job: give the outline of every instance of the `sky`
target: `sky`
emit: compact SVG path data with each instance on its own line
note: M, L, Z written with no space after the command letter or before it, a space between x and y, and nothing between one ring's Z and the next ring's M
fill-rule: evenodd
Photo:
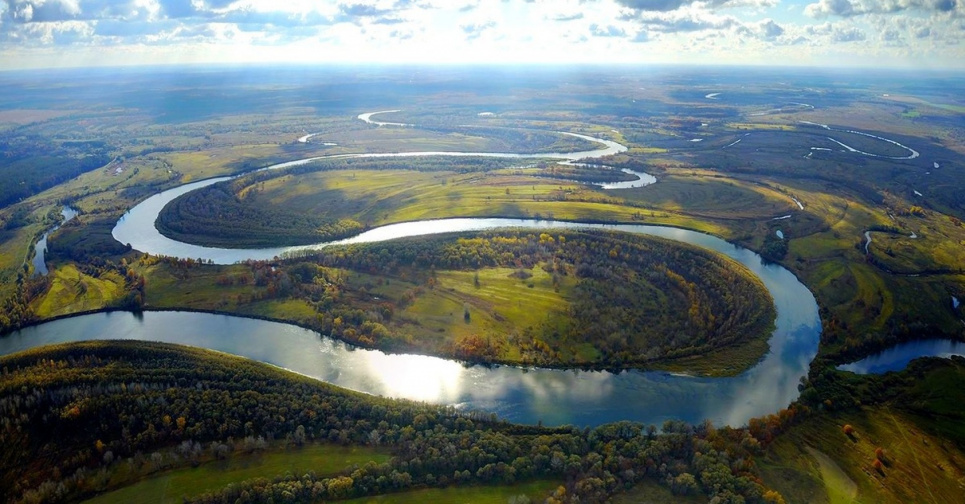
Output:
M269 0L0 0L0 69L212 63L517 64L694 64L951 69L965 69L965 0L359 0L337 1Z

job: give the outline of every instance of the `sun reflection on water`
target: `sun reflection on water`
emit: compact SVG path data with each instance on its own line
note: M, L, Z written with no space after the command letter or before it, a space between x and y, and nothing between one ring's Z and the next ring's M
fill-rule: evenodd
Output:
M416 355L387 355L381 352L373 352L366 357L367 365L372 377L380 382L382 390L378 393L382 395L436 403L448 403L458 400L462 387L462 379L465 371L462 365L456 362L432 357Z

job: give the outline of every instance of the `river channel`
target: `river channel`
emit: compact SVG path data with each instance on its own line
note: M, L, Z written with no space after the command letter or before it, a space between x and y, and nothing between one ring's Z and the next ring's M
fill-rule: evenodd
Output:
M391 397L412 399L495 413L511 421L525 423L596 425L621 420L658 424L670 417L696 423L708 418L719 425L743 425L747 420L782 409L798 396L797 386L817 351L821 327L814 295L791 273L779 265L764 263L758 254L704 233L670 227L639 225L610 225L540 220L492 218L459 218L400 223L376 228L344 241L307 246L264 249L221 249L181 243L162 236L153 225L162 207L179 195L230 178L222 177L188 184L152 196L124 215L112 233L116 239L146 253L208 260L224 264L250 259L266 259L337 244L370 242L439 233L506 228L544 229L555 228L598 228L664 237L720 252L745 265L760 278L773 297L777 311L776 327L769 341L770 350L758 364L734 378L706 378L660 372L612 372L471 366L440 358L359 349L289 324L214 314L182 312L99 313L58 320L23 329L0 340L0 355L46 344L97 339L130 339L160 341L198 346L255 359L354 390ZM576 160L623 151L622 144L584 137L605 144L605 149L574 153L520 155L505 153L401 153L351 155L357 157L421 156L432 155L537 158ZM309 158L268 167L273 170L310 162L321 158Z

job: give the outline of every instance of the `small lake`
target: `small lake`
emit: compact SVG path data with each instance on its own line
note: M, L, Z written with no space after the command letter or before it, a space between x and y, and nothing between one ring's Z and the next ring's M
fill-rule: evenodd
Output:
M902 343L882 352L849 364L838 366L837 369L862 374L881 374L891 371L901 371L913 360L922 357L942 357L946 358L955 355L965 356L965 343L942 339L933 339L931 340L919 340Z

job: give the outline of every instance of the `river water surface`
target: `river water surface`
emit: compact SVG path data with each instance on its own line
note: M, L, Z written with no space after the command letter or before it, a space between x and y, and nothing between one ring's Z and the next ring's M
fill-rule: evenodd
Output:
M672 417L695 423L709 418L718 424L740 425L753 417L771 413L787 405L798 396L797 385L816 352L821 328L814 296L788 270L773 264L764 264L757 254L706 234L669 227L638 225L608 225L516 219L442 219L391 225L374 229L341 243L370 242L435 233L512 227L530 229L569 228L597 228L659 236L718 251L744 264L760 278L773 297L778 314L769 352L753 369L733 378L701 378L658 372L592 372L500 367L465 367L457 362L432 357L392 354L354 348L292 325L220 315L179 312L146 313L138 317L128 313L96 314L52 322L29 328L0 340L0 354L50 342L108 338L155 340L199 346L260 360L348 388L379 395L420 400L494 412L510 420L525 423L595 425L624 419L656 424ZM199 257L227 263L249 258L264 258L305 247L266 250L220 249L199 247L170 240L158 234L161 242L132 242L137 250L180 257ZM154 229L152 215L131 212L143 219L133 224L129 213L126 222L136 229Z
M554 228L594 228L660 236L720 252L747 266L764 284L773 297L778 314L768 354L750 370L731 378L705 378L659 372L630 371L621 373L472 366L440 358L359 349L288 324L213 314L181 312L101 313L54 321L21 330L0 340L0 355L50 343L96 339L130 339L162 341L208 348L263 361L354 390L391 397L413 399L493 412L512 421L526 423L597 425L622 419L655 424L672 417L695 423L709 418L718 424L738 425L786 406L798 396L797 386L816 352L821 329L816 302L808 289L783 267L763 263L759 255L707 234L669 227L641 225L611 225L520 219L446 219L401 223L376 228L344 241L300 247L282 247L267 249L222 249L181 243L162 236L153 225L163 206L181 194L230 178L220 177L175 188L150 197L123 216L112 232L114 237L138 250L154 254L231 263L248 259L265 259L342 243L374 242L409 236L513 227L536 230ZM625 151L625 147L614 142L576 135L605 145L603 149L573 153L535 154L485 153L397 153L352 155L356 157L391 157L432 155L580 159ZM271 166L275 169L312 162L318 157Z
M47 250L47 239L50 234L58 230L62 225L76 216L78 212L70 207L64 206L61 211L62 219L61 223L55 226L43 235L34 246L35 254L32 262L35 275L46 275L48 271L45 258Z
M905 368L911 360L921 357L949 357L953 355L965 356L965 343L942 339L930 339L905 342L879 353L849 364L838 366L839 370L849 371L859 374L879 374L891 371L899 371Z

